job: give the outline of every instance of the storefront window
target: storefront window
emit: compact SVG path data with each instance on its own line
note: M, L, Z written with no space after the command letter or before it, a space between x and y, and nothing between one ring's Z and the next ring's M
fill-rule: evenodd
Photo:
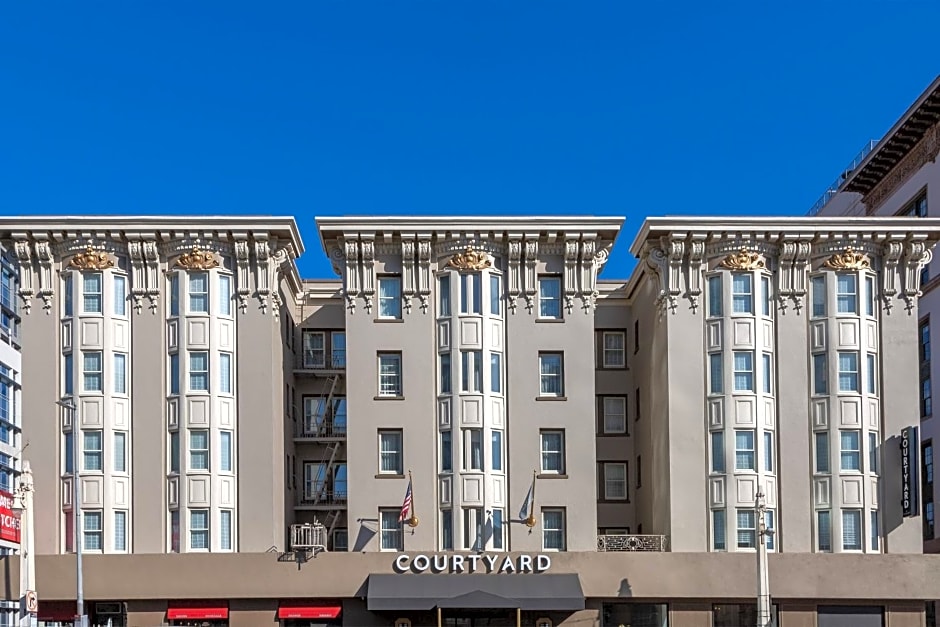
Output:
M602 627L618 627L622 625L630 625L630 627L668 627L668 607L664 604L618 603L604 603L602 611Z
M713 627L752 627L758 624L757 619L757 608L756 604L718 604L713 607ZM771 610L773 617L774 624L779 624L777 617L778 608L775 604Z

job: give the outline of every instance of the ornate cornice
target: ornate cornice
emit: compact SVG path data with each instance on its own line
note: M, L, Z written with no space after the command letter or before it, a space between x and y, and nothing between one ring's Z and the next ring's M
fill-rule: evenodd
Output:
M215 253L202 250L199 246L194 246L190 252L182 254L175 262L175 266L188 270L210 270L219 267L220 263Z
M862 199L868 215L874 214L887 198L925 165L930 162L934 162L940 152L940 123L937 123L926 133L912 150Z
M720 262L720 266L732 270L743 271L764 270L767 266L764 256L758 252L745 247L736 253L732 253L726 257Z
M89 245L84 252L72 257L67 267L76 269L81 271L94 270L101 271L115 267L115 261L112 256L105 252L97 251Z
M843 252L834 254L824 262L825 267L836 270L863 270L871 268L871 261L867 254L859 252L852 247L847 247Z
M483 252L474 249L468 246L464 252L454 254L447 263L447 267L454 268L461 272L470 272L486 270L492 267L492 262L490 256Z

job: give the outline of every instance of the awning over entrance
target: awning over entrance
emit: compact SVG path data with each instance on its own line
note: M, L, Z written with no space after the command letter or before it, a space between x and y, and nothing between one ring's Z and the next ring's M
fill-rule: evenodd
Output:
M438 607L467 609L488 608L515 608L525 610L566 611L584 610L585 601L578 574L445 574L411 575L372 574L368 581L367 605L369 610L430 610Z
M336 619L340 614L342 609L341 606L280 606L278 610L278 617L280 620L293 619Z
M187 608L169 608L167 611L167 620L212 620L227 619L229 612L228 607L189 607Z

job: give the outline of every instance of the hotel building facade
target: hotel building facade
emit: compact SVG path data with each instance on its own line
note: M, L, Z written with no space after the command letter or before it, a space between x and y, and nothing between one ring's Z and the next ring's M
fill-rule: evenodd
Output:
M757 543L766 542L776 623L784 627L923 626L926 601L940 596L939 557L922 554L922 519L910 506L909 441L920 419L917 391L921 277L940 234L940 220L910 218L648 218L629 247L639 264L628 281L598 280L622 226L622 218L576 217L346 217L317 219L321 246L339 279L302 281L294 264L304 249L294 219L265 217L31 217L0 220L0 237L16 254L18 307L21 314L23 439L33 468L37 581L40 624L57 625L75 614L75 543L83 547L85 607L94 625L149 627L157 625L535 626L732 627L754 624ZM19 559L8 556L0 573L8 591L17 590Z

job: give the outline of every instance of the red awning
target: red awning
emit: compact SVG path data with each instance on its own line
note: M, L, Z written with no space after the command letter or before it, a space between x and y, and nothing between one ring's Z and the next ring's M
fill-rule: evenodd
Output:
M38 609L38 620L53 622L72 622L76 614L76 605L74 601L40 601Z
M196 608L171 608L167 610L167 620L173 620L213 619L227 619L229 612L228 607L198 607Z
M281 606L278 610L278 619L282 620L289 619L335 619L340 615L342 608L339 606Z

